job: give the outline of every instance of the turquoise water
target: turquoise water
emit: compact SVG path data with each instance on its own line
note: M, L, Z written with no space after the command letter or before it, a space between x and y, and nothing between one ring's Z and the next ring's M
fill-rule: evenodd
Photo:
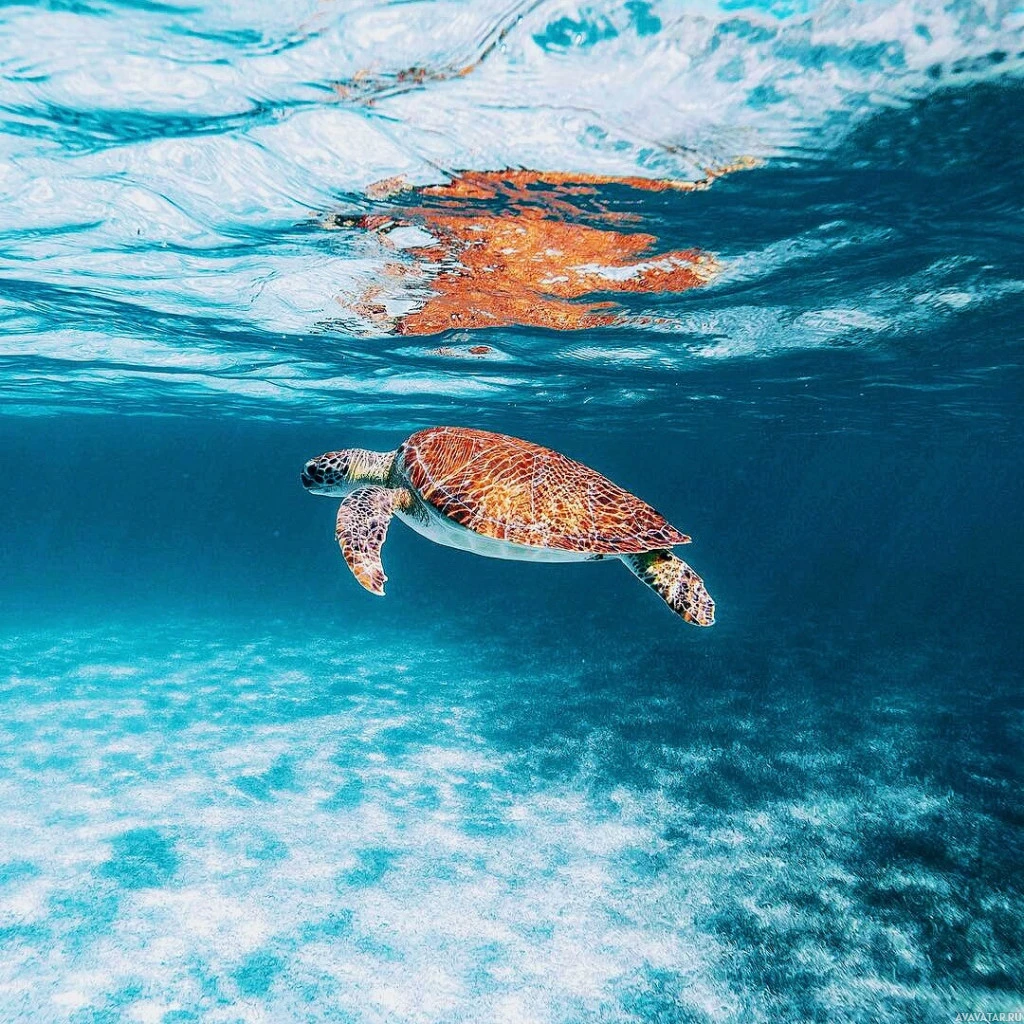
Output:
M1024 15L1012 5L961 3L540 3L253 4L217 7L107 2L0 8L0 480L0 1021L521 1022L919 1021L1024 1011L1022 592L1022 171ZM442 422L502 431L560 449L637 493L695 539L685 553L718 603L714 628L687 627L617 563L546 565L484 559L434 545L395 523L385 546L386 599L359 589L333 543L335 503L303 493L298 474L307 458L346 445L389 451L414 430ZM643 231L658 254L700 251L714 270L697 288L616 290L607 264L568 308L612 301L612 324L559 331L530 320L546 302L534 295L514 324L422 334L408 328L472 261L433 250L448 215L528 228L522 195L398 199L375 183L403 175L411 190L509 167L602 179L573 192L526 186L542 221L626 244ZM700 191L638 189L629 178L690 181L740 162ZM509 298L508 276L483 291Z

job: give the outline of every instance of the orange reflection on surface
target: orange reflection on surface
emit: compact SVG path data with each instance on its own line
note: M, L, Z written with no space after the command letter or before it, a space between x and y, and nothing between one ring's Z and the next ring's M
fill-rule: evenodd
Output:
M620 230L637 215L610 209L601 192L607 186L640 191L693 191L708 187L712 179L746 164L726 168L695 182L522 171L461 172L447 184L412 188L401 179L388 179L369 187L367 195L381 204L381 212L355 220L354 225L378 232L384 241L395 227L412 226L427 232L434 242L408 251L421 276L428 277L433 293L419 309L391 319L371 289L350 307L403 335L430 335L454 328L468 329L518 325L568 330L613 325L619 320L618 305L610 301L584 301L599 293L679 293L704 284L715 274L718 265L712 256L692 248L658 252L656 235ZM416 277L418 271L410 267L407 276Z

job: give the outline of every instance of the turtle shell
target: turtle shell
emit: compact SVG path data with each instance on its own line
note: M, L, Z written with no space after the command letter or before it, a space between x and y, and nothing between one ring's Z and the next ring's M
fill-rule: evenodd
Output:
M520 439L473 429L436 426L411 435L399 449L399 458L409 483L430 505L455 522L479 534L514 544L606 555L643 552L689 542L690 538L670 525L655 509L588 467L550 449Z

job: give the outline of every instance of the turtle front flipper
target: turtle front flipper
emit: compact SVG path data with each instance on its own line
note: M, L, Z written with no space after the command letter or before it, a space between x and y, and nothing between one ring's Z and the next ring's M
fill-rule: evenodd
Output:
M653 590L679 615L686 621L702 626L709 626L714 623L715 605L700 576L685 562L665 548L638 554L623 555L622 560L638 578Z
M345 559L358 582L372 593L383 596L386 577L381 564L381 551L392 515L396 508L404 507L409 500L408 492L401 488L393 489L377 486L367 486L353 491L340 504L337 516L335 535Z

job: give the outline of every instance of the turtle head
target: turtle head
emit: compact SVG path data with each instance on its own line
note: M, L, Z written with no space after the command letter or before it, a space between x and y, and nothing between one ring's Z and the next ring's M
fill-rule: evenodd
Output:
M311 493L332 496L344 496L363 484L370 483L385 484L395 453L381 453L355 448L326 453L307 462L301 474L302 485Z

